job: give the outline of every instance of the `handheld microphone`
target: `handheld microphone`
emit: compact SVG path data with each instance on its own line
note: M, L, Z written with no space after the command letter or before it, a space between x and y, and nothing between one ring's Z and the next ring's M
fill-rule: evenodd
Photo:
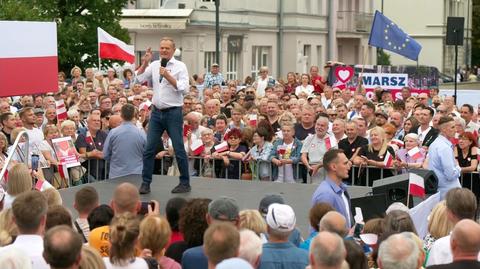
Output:
M165 58L161 58L161 67L166 67L167 64L169 60ZM163 78L162 74L161 76L160 74L159 80L160 84Z

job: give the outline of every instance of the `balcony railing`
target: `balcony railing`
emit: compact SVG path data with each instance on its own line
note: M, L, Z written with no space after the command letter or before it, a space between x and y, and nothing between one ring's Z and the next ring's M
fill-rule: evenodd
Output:
M337 31L341 32L360 33L366 33L370 32L371 26L373 19L373 14L371 13L352 11L337 11Z

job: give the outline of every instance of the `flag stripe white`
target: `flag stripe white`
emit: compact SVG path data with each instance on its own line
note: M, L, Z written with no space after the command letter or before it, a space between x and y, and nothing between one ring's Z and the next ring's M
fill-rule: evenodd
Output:
M57 47L56 22L44 22L10 21L0 21L0 27L1 39L0 46L0 58L17 58L36 57L57 56Z
M116 45L126 52L132 55L134 55L134 46L132 45L128 45L124 42L112 36L105 31L99 27L97 28L98 32L98 42L101 43L105 43L114 44Z

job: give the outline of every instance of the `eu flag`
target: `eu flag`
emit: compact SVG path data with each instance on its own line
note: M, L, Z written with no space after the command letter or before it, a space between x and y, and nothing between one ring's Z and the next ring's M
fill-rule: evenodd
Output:
M418 56L422 48L420 44L415 40L408 35L393 22L377 10L375 14L371 30L369 41L369 45L381 48L404 56L412 60L418 61Z

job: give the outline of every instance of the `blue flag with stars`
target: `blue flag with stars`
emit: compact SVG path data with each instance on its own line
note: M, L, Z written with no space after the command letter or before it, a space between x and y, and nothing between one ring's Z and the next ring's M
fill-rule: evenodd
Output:
M369 45L381 48L404 56L412 60L418 61L418 56L422 48L420 44L415 40L408 35L393 22L377 10L375 14L373 22L369 39Z

